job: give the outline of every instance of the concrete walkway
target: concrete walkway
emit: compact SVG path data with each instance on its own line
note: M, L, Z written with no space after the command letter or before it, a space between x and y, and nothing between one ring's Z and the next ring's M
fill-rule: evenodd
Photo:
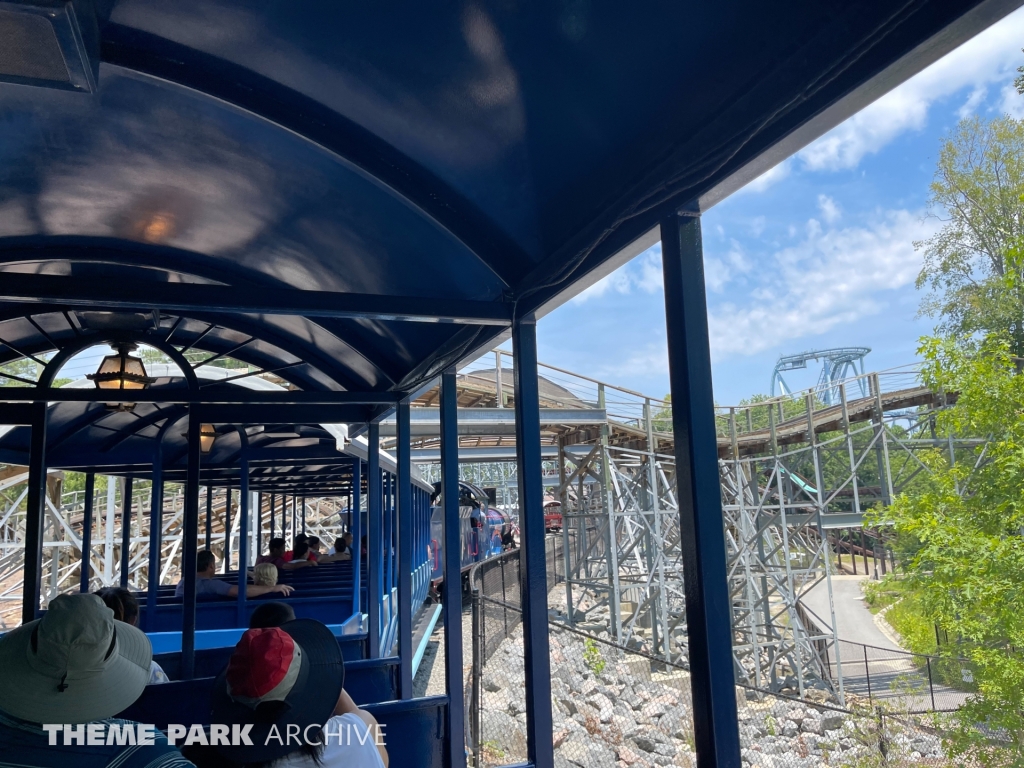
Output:
M844 576L832 576L833 593L838 637L843 640L890 650L903 650L893 642L877 627L873 616L864 603L861 583L868 577L862 576ZM822 581L801 598L801 602L825 622L827 627L830 622L830 613L828 601L827 583Z

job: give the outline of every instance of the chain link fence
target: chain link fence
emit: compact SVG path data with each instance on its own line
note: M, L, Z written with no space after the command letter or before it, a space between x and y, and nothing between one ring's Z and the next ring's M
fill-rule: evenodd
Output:
M645 768L649 766L696 766L689 669L589 635L552 618L549 627L552 679L553 740L556 766L563 768ZM873 693L858 694L855 664L843 668L852 685L847 708L838 706L826 691L810 690L804 699L736 686L743 765L758 768L870 768L875 766L947 768L957 765L943 754L940 713L914 714L916 697L934 695L917 687L912 660L880 655L867 661ZM472 668L469 683L469 744L473 764L479 768L524 762L526 758L526 719L518 552L511 552L479 565L470 575L471 597ZM548 539L548 580L552 606L561 605L558 581L565 573L559 539ZM935 687L936 708L942 705L946 694Z

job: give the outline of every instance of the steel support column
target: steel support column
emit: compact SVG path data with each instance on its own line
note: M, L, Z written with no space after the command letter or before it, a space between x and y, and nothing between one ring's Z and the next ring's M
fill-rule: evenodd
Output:
M733 668L730 600L728 587L719 477L700 221L698 216L673 216L662 221L661 230L668 349L681 537L696 752L698 768L723 768L741 765Z
M351 557L353 569L353 615L361 615L362 611L361 596L361 540L362 532L361 511L361 483L362 461L356 457L353 461L352 478L352 494L354 509L354 520L353 541Z
M205 529L205 549L210 550L212 542L212 511L213 487L209 484L206 489L206 506Z
M197 553L199 506L200 443L201 421L196 407L189 409L188 424L187 469L184 505L184 519L182 548L182 568L184 584L181 648L181 680L193 679L195 656Z
M95 490L95 472L87 472L85 480L85 493L83 513L82 546L81 550L82 558L80 569L80 592L85 593L90 592L91 562L93 513Z
M239 507L238 588L237 600L238 610L238 626L243 627L248 626L247 595L247 569L249 557L249 526L250 508L248 443L248 437L243 427L237 427L241 446L239 457Z
M520 562L525 678L525 696L527 720L527 761L537 768L551 768L554 764L552 740L552 710L550 664L548 636L548 612L542 470L536 324L519 320L512 327L515 408L521 543Z
M156 440L151 476L151 495L150 528L146 623L147 629L153 630L156 626L156 611L160 582L160 570L162 538L163 487L162 470L163 457L162 450L163 429Z
M32 415L26 509L22 623L32 622L38 615L42 572L42 555L44 508L46 501L46 456L47 404L43 402L31 405Z
M120 583L121 588L127 588L129 584L130 556L131 544L131 532L133 481L133 477L127 477L124 482L122 498L122 529Z
M441 589L441 598L444 612L445 682L448 699L448 740L451 750L447 764L453 768L463 768L466 764L465 748L464 676L462 646L461 563L456 553L461 552L459 508L459 478L456 371L453 366L442 374L440 411L441 427L441 478L443 513L443 526L444 578Z
M379 423L373 422L368 425L367 475L368 497L368 643L368 658L379 658L383 591L383 563L384 557L382 537L382 480L380 470Z
M231 562L231 512L232 490L229 486L226 491L225 510L225 533L223 565L225 574L229 573Z
M398 542L398 620L400 665L399 676L399 699L408 699L412 697L412 665L414 651L412 647L412 592L413 518L411 481L410 404L408 400L402 400L397 407L397 508Z

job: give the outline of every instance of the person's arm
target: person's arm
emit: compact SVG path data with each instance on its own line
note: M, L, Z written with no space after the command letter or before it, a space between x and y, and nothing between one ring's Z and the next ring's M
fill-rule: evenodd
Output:
M321 557L319 562L326 563L341 561L346 561L351 559L351 554L347 549L345 552L338 554L322 556Z
M311 566L317 566L317 561L304 560L296 561L291 561L285 562L277 566L279 569L290 570Z
M388 768L389 762L388 754L377 722L373 715L366 711L358 708L347 692L342 689L333 715L354 714L361 719L368 729L372 730L374 742L377 748L384 766Z
M277 592L285 596L289 595L294 591L294 587L284 584L280 584L272 586L247 585L246 597L257 597L265 594ZM228 591L227 596L232 597L237 597L238 593L238 589L237 585L232 585Z

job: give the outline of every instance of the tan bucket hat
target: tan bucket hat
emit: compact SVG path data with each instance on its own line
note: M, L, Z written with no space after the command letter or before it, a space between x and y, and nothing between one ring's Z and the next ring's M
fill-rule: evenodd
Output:
M98 596L91 594L60 595L52 600L43 618L23 625L0 638L0 709L12 716L34 723L81 723L110 717L122 711L140 696L149 680L153 648L145 634L133 626L114 620L113 613Z

